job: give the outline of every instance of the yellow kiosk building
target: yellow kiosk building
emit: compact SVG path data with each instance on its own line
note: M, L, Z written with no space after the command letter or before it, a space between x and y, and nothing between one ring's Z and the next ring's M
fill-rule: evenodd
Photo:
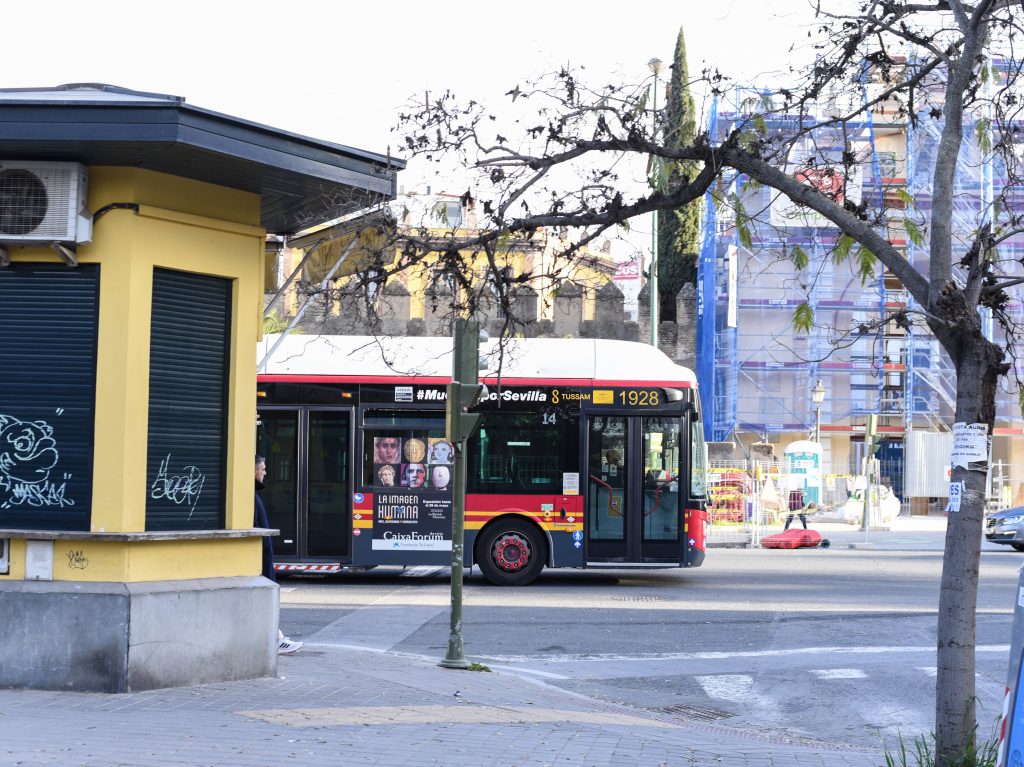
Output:
M0 614L4 629L0 652L0 687L116 692L272 675L277 671L277 585L261 577L261 530L253 529L253 460L255 441L255 351L261 324L265 235L286 234L393 199L401 163L377 154L303 137L189 105L181 98L99 85L75 85L33 90L0 90L0 405Z

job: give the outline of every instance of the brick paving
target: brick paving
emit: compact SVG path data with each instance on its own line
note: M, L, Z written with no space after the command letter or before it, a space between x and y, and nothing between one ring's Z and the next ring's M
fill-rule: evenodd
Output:
M674 767L686 765L731 765L757 767L881 767L883 755L831 743L789 740L600 701L507 674L444 670L430 660L308 644L298 655L280 657L278 677L117 695L39 691L0 691L0 766L123 767L278 767L282 765L363 767L453 766L524 767Z

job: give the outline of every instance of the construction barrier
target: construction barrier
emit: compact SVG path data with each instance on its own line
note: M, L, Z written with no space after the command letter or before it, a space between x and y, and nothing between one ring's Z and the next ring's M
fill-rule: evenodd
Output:
M806 474L787 472L784 462L752 461L713 461L708 469L708 542L714 544L744 544L757 547L770 528L782 526L789 512L788 496L793 489L805 489ZM846 523L858 527L863 519L866 482L862 474L822 472L819 486L815 488L816 510L808 515L809 521ZM870 506L872 526L888 524L901 510L901 500L875 478L872 482Z

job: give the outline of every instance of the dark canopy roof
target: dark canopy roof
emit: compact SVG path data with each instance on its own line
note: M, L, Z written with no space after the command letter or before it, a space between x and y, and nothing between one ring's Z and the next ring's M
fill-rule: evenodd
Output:
M289 234L395 197L397 172L406 166L404 161L284 131L186 104L183 97L140 92L103 84L70 84L52 88L0 89L0 160L76 161L88 165L129 166L158 171L256 193L262 196L261 224L271 233Z

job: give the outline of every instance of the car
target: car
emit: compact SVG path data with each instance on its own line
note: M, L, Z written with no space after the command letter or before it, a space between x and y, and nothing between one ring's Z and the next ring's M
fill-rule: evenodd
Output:
M1009 545L1017 551L1024 551L1024 506L1018 506L989 514L985 523L985 537L990 542Z

